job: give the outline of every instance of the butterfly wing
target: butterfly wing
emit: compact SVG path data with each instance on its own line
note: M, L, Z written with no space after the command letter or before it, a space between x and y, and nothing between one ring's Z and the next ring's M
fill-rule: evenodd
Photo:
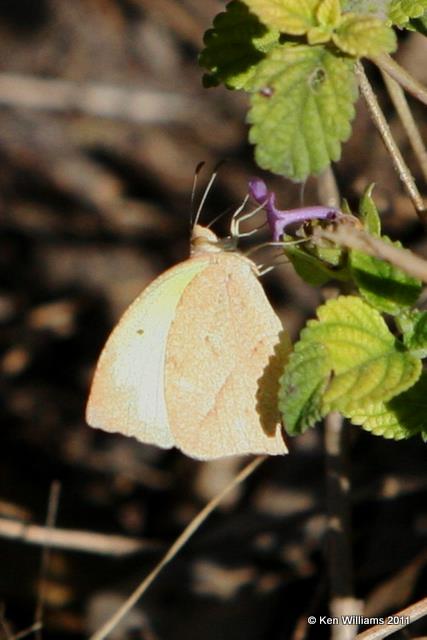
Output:
M165 395L170 427L177 446L190 456L201 459L207 459L236 454L258 453L281 454L287 451L281 433L277 404L278 380L290 349L289 339L273 310L254 272L253 263L237 254L221 253L210 256L209 265L193 278L183 292L168 334L165 375Z
M167 339L172 321L183 292L191 281L209 262L200 258L183 262L164 273L145 289L126 311L110 336L99 358L91 389L86 412L86 418L89 425L111 432L118 432L167 449L174 445L174 438L170 430L164 391L164 375Z

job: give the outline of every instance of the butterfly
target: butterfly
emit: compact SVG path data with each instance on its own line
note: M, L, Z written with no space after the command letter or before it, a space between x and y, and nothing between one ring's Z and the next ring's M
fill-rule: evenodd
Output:
M125 312L105 344L96 367L86 411L89 426L134 437L139 441L169 448L175 446L191 457L204 460L236 454L282 454L287 452L277 406L278 381L290 350L289 337L271 306L259 281L257 268L254 262L236 250L238 220L236 215L232 222L231 238L219 239L210 228L195 224L192 231L190 257L157 277L136 299Z

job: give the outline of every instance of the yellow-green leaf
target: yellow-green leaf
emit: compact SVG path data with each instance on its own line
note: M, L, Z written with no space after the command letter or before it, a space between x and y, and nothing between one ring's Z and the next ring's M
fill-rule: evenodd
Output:
M252 97L248 121L252 125L249 136L250 141L256 145L256 160L261 167L297 181L303 181L311 174L318 174L328 166L331 160L338 160L341 153L341 142L347 139L351 132L351 120L354 115L354 102L357 95L357 88L354 75L354 62L347 57L337 56L326 48L321 46L296 45L288 44L275 46L258 65L253 81L255 92ZM263 87L270 87L269 96L262 92Z
M352 296L343 296L330 301L318 309L318 321L310 321L309 326L311 339L322 342L327 346L333 377L325 393L323 401L326 410L337 410L346 415L356 407L390 399L413 385L421 373L421 361L407 352L391 333L380 314L359 298Z
M365 415L371 407L389 401L414 385L421 373L421 361L406 350L403 344L393 336L379 313L359 298L352 296L343 296L329 301L318 309L318 320L309 321L291 355L283 376L280 381L279 404L286 430L291 434L298 433L313 425L317 418L335 410L347 417Z
M400 316L397 321L400 326L404 331L403 340L407 349L417 357L422 358L427 358L427 311L410 310Z
M418 18L415 18L410 21L410 24L412 28L425 36L427 36L427 8L422 15Z
M377 236L381 236L381 220L375 203L372 197L372 193L375 185L373 183L365 189L359 204L359 214L365 228L370 234Z
M327 257L332 257L332 262L326 259L325 254L319 253L315 245L312 249L306 242L300 245L290 244L285 244L287 239L291 240L293 238L285 236L284 251L286 255L292 263L295 270L302 279L313 286L321 286L332 280L348 281L350 277L346 259L341 261L342 253L334 255L330 253ZM340 248L337 252L341 252Z
M226 5L226 11L222 12L215 17L212 28L205 32L204 39L205 47L199 57L199 64L209 71L203 78L205 86L215 86L222 82L228 87L235 89L248 88L255 72L256 66L265 56L268 51L277 44L280 35L278 31L269 29L259 21L257 16L249 12L248 7L239 0L234 0Z
M269 27L291 35L303 35L313 26L317 24L316 14L316 10L320 0L244 0L251 11L258 16L261 21Z
M353 424L362 426L362 428L384 438L399 440L408 438L418 434L422 435L423 439L427 440L427 373L423 373L417 382L408 390L385 403L381 402L364 407L357 413L349 417Z
M380 311L394 315L398 314L406 307L413 306L421 293L422 287L421 281L381 259L370 256L360 251L352 250L350 254L350 266L353 277L361 295L373 306ZM401 242L392 243L387 236L382 236L382 240L401 248Z
M389 53L395 51L397 44L396 37L393 30L381 20L371 16L363 16L356 14L344 14L341 19L340 23L333 34L332 39L336 46L346 53L356 57L369 57L375 56L381 53Z
M337 410L346 415L359 405L388 400L412 386L421 373L421 364L419 360L408 353L390 332L381 315L360 299L353 296L342 296L334 300L330 300L318 310L319 323L314 321L310 327L312 339L321 341L326 338L330 361L334 375L324 397L324 404L328 411Z
M310 45L322 44L327 42L331 39L332 33L332 28L325 26L317 26L311 28L307 33L307 40Z
M327 26L333 28L338 24L341 14L341 7L340 0L322 0L317 10L317 17L319 24L323 26Z
M422 17L427 9L427 0L391 0L389 11L389 18L394 25L401 27L407 27L410 20Z
M323 417L322 404L322 397L329 380L329 375L327 354L324 345L317 343L311 343L302 339L296 344L287 367L280 381L279 392L279 411L281 412L285 429L289 435L296 435L305 431Z

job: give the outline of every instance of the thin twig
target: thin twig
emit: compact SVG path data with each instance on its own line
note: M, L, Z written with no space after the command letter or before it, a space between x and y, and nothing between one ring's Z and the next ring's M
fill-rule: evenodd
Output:
M409 275L419 279L427 284L427 261L418 256L409 250L400 248L386 242L380 238L372 236L364 230L356 228L351 224L341 223L332 230L321 229L320 227L313 230L313 239L326 239L338 245L361 251L369 255L383 260L402 270Z
M9 629L9 625L7 623L5 615L5 607L4 603L0 603L0 630L3 634L5 640L11 640L12 636Z
M41 558L39 577L39 586L34 620L34 624L41 626L35 633L37 640L41 640L41 629L46 591L46 578L48 570L51 549L49 536L50 532L55 526L58 510L60 492L61 486L58 481L53 481L50 488L46 521L46 533Z
M318 177L317 190L319 201L323 206L338 208L340 207L340 196L334 173L331 167L329 167Z
M303 604L305 604L305 609L300 615L297 620L290 640L305 640L309 634L310 623L309 622L309 618L313 611L315 611L324 597L327 586L325 577L318 582L313 594L309 600Z
M355 67L361 92L365 99L373 120L393 161L393 164L409 195L420 218L423 222L427 221L426 209L422 198L419 192L414 179L393 137L385 117L379 105L373 90L364 71L362 64L358 62Z
M27 637L33 633L36 633L42 629L42 627L41 623L34 623L34 624L12 636L10 640L22 640Z
M347 446L347 433L342 416L334 411L325 418L326 480L327 486L328 524L327 540L328 562L330 585L330 611L332 616L342 620L343 616L360 614L362 610L362 601L356 599L353 594L353 569L351 539L351 525L350 482L346 452ZM340 623L331 627L331 640L351 640L357 635L357 625Z
M194 114L199 111L198 103L192 97L173 92L160 91L146 88L136 88L91 82L81 83L55 78L46 78L8 73L0 73L0 104L11 107L26 108L45 111L64 112L72 111L95 116L141 123L188 121L189 112Z
M386 618L385 623L377 625L357 635L355 640L380 640L388 636L393 634L399 630L404 628L421 618L427 615L427 597L389 617L392 619L399 620L401 618L402 622L395 624L388 623Z
M382 55L372 58L376 65L382 70L386 72L398 82L403 88L420 101L427 105L427 88L418 81L407 71L402 67L392 58L386 54L382 54Z
M103 640L125 616L145 592L166 565L171 561L227 494L231 492L234 488L248 477L265 460L267 456L258 456L242 469L238 475L198 513L175 541L161 560L148 575L138 586L127 600L105 624L96 632L91 636L89 640Z
M382 69L380 69L382 74L383 79L389 94L410 142L425 179L427 180L427 151L416 123L405 96L404 92L399 84L387 73Z
M53 529L48 532L45 526L31 524L6 518L0 518L0 537L24 542L29 544L44 545L49 532L49 543L52 548L57 548L69 551L76 551L116 557L122 557L141 551L151 550L160 548L158 543L136 538L131 538L123 536L102 534L89 531L62 529L58 528Z

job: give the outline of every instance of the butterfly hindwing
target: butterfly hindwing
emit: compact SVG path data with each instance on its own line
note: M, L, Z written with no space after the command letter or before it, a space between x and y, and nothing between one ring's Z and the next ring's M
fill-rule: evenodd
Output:
M285 454L286 448L281 435L277 405L278 377L283 369L284 359L289 350L289 341L254 272L254 265L248 260L236 253L222 253L211 256L209 265L192 280L183 292L168 334L165 375L166 403L171 427L177 446L195 458L206 459L235 454L254 453Z
M167 339L171 324L183 292L195 275L206 267L206 260L196 259L183 262L165 272L143 291L125 312L110 336L102 352L96 370L87 407L86 419L91 426L133 437L145 442L168 448L175 444L169 426L169 422L165 403L164 374Z

